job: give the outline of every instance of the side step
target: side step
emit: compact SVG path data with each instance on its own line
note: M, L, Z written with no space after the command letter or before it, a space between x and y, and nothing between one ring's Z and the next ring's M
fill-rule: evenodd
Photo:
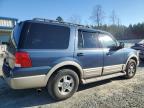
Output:
M117 77L126 75L126 73L114 73L116 74L112 74L99 77L86 79L83 79L82 82L84 84L95 82L104 80Z

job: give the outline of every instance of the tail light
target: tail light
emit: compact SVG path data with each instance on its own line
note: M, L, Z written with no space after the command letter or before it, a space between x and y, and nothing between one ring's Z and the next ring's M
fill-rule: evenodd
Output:
M15 55L15 66L18 67L24 67L24 68L28 67L32 67L32 63L29 55L27 52L16 52Z

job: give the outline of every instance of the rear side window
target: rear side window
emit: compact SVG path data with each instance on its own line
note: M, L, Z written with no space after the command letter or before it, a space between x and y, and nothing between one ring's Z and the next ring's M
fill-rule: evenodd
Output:
M83 32L79 31L78 42L78 48L99 48L99 44L97 38L97 34L95 33L87 32Z
M26 36L24 40L24 44L22 46L23 48L28 49L67 49L69 44L70 33L70 29L68 27L62 26L53 25L49 24L34 23L33 22L30 26L28 31L27 32Z

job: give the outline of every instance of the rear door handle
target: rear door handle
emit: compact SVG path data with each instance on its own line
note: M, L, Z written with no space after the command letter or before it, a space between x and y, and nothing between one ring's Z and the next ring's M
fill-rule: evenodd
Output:
M77 53L77 56L84 56L84 53Z

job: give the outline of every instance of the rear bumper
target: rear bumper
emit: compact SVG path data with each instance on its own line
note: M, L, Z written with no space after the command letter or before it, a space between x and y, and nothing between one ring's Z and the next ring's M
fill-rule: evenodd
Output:
M6 77L3 75L4 80L6 81L9 86L13 89L23 89L34 88L45 87L46 85L46 75L38 75L34 76L20 77L16 78Z
M43 68L38 67L30 68L19 68L11 69L5 62L3 65L2 72L4 80L6 81L9 86L13 89L23 89L34 88L45 87L47 83L47 78L46 78L47 76L46 71L49 69L46 67L41 67Z

